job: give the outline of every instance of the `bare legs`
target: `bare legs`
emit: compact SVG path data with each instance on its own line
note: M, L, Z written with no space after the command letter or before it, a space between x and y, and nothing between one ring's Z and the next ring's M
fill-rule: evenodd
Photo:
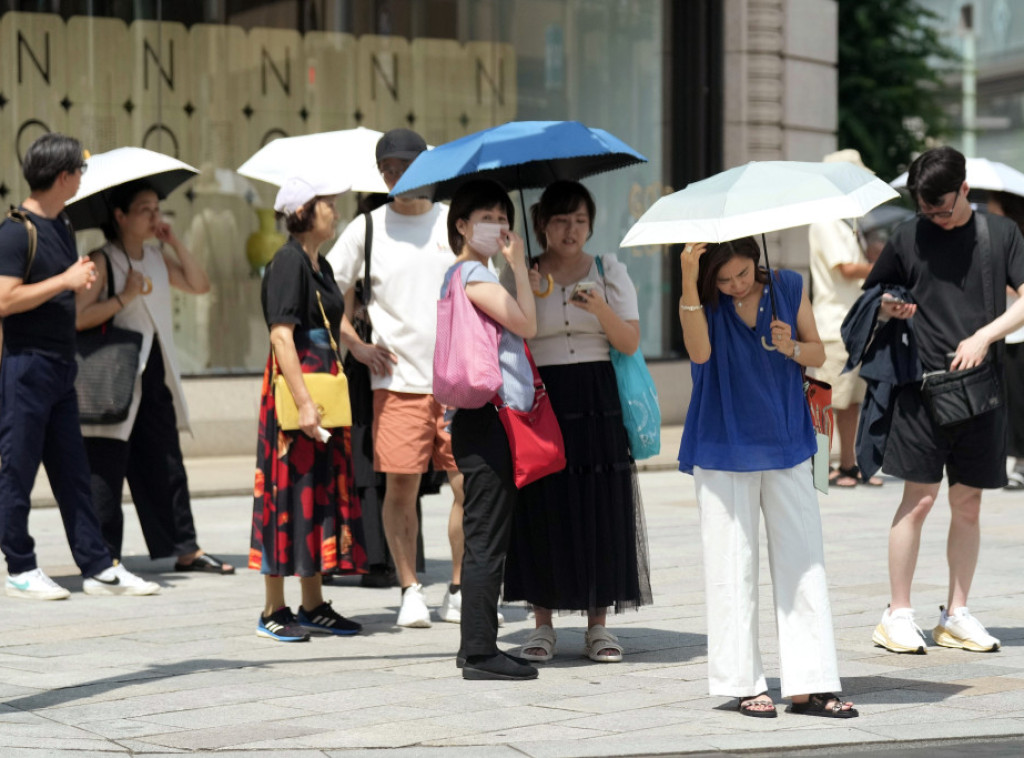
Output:
M284 576L265 576L265 601L264 616L268 617L279 609L287 605L284 592ZM319 573L311 577L299 577L301 592L301 606L308 611L315 609L324 602L322 591L322 578Z
M400 585L404 588L418 582L416 571L418 520L416 512L416 501L419 491L421 474L386 473L386 489L382 510L382 517L389 548L393 557ZM452 555L452 581L457 584L461 582L461 567L464 547L462 525L464 495L462 474L457 471L448 471L448 477L453 495L453 502L449 518L448 531Z
M905 482L902 500L891 525L889 544L889 566L891 593L891 606L893 610L912 607L910 593L919 551L921 532L926 518L933 506L939 490L939 484ZM947 559L949 566L949 592L947 600L949 612L966 605L979 554L980 534L979 520L981 497L981 490L956 483L949 488L951 519L947 542Z

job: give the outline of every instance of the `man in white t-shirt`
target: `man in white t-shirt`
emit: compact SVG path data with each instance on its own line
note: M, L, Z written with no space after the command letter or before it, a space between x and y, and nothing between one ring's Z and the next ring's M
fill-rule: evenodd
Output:
M450 434L444 429L443 408L432 396L432 371L436 329L436 306L445 273L454 261L447 234L447 206L424 198L402 196L372 212L371 288L368 309L376 350L355 356L370 368L374 400L373 441L375 470L385 473L386 488L382 510L384 530L403 594L397 624L404 627L430 627L430 616L416 571L418 520L415 506L421 478L432 461L435 470L447 472L454 498L448 528L453 560L452 580L439 612L441 619L458 623L461 619L462 508L463 502L462 478L452 457ZM367 223L361 217L350 223L327 257L342 292L348 293L363 274ZM376 147L376 162L387 186L391 190L415 157L428 148L422 137L409 129L393 129L382 136Z
M872 266L864 256L857 234L851 225L841 220L811 224L809 233L811 273L814 317L826 351L826 363L819 369L808 369L809 375L832 385L832 399L840 458L838 470L831 473L830 482L833 486L854 487L861 481L855 453L855 443L860 407L866 393L866 384L859 376L857 369L842 374L848 356L840 332L841 325L849 310L862 293L861 286ZM822 162L849 162L864 168L859 151L847 149L826 155ZM881 479L873 477L865 483L880 486Z

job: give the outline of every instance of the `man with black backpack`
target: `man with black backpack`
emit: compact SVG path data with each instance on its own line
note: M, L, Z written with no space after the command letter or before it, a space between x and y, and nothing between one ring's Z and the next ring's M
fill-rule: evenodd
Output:
M84 592L96 595L149 595L159 593L159 585L145 581L114 562L104 542L90 496L89 470L80 428L75 384L75 292L90 287L97 275L90 259L78 257L72 232L63 214L64 204L76 194L87 165L81 144L71 137L48 132L28 148L23 161L23 171L31 195L0 226L0 313L4 326L3 358L0 362L0 547L8 563L7 596L53 600L67 598L70 593L47 576L37 565L33 539L28 532L30 496L40 462L44 465L61 514L74 560L82 572Z
M925 382L902 385L896 394L883 465L887 473L904 479L903 496L892 523L888 548L891 600L872 636L875 643L893 652L924 653L928 645L915 622L910 595L924 521L935 503L945 471L951 515L947 546L950 583L947 597L931 636L937 645L980 652L998 651L1000 643L967 609L967 600L979 555L981 491L1006 485L1006 413L1003 401L1001 353L1005 336L1024 323L1024 299L1006 310L1006 285L1024 296L1024 237L1009 219L975 212L968 201L965 156L947 146L923 152L910 166L907 185L919 208L918 219L904 222L894 232L864 283L864 288L899 284L909 292L912 304L883 293L879 318L911 319Z

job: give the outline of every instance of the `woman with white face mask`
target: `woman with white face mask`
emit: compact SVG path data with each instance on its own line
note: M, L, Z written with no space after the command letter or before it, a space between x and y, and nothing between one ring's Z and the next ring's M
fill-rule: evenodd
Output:
M457 466L464 479L464 491L461 642L457 660L465 679L535 679L538 671L524 660L501 653L497 647L497 605L516 494L510 448L495 405L487 402L482 408L456 409L451 423L452 447ZM510 230L514 220L514 208L505 190L495 182L477 179L461 186L452 199L447 220L450 246L458 258L446 274L440 297L444 297L457 269L468 300L501 327L497 353L504 383L498 393L503 401L518 410L530 410L534 401L533 377L523 342L537 331L532 287L540 284L537 275L528 271L522 238ZM487 266L488 259L501 254L522 295L511 297Z
M597 663L622 661L623 647L605 625L609 606L616 612L651 603L645 531L635 463L631 458L609 346L629 356L639 348L640 332L636 291L624 266L612 255L592 256L583 250L594 229L595 203L586 188L577 182L561 181L548 186L533 211L533 229L544 250L540 257L538 277L552 282L537 301L538 334L528 342L562 430L567 461L566 469L524 487L519 494L505 574L505 601L525 600L533 605L537 627L524 645L522 656L528 660L542 662L553 658L556 636L552 622L554 609L587 614L584 654Z

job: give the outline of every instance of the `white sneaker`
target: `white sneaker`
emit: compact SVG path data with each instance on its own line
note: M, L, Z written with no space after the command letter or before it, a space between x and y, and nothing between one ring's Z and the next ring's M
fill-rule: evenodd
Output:
M104 595L109 596L119 595L132 596L142 596L159 594L161 588L157 583L145 580L133 574L116 560L113 565L98 574L86 578L83 583L83 589L86 594L100 596Z
M940 606L940 617L938 625L933 629L932 635L935 642L940 646L963 649L978 652L996 652L1000 646L1000 640L989 634L983 625L969 613L967 607L961 607L955 610L952 614L948 614L944 606Z
M56 600L65 599L70 596L70 591L59 585L43 572L39 567L32 570L8 576L5 585L6 596L46 600Z
M431 628L430 614L425 599L422 585L417 583L410 586L403 592L401 608L398 615L397 625L401 627L416 628Z
M927 644L922 631L915 623L913 609L904 608L893 611L887 606L880 622L875 628L872 639L875 644L894 652L923 654L927 652Z
M462 601L461 590L451 594L449 589L445 594L440 608L438 612L439 618L443 621L453 623L461 623L461 613ZM499 627L503 626L506 620L500 610L497 614L497 621Z

